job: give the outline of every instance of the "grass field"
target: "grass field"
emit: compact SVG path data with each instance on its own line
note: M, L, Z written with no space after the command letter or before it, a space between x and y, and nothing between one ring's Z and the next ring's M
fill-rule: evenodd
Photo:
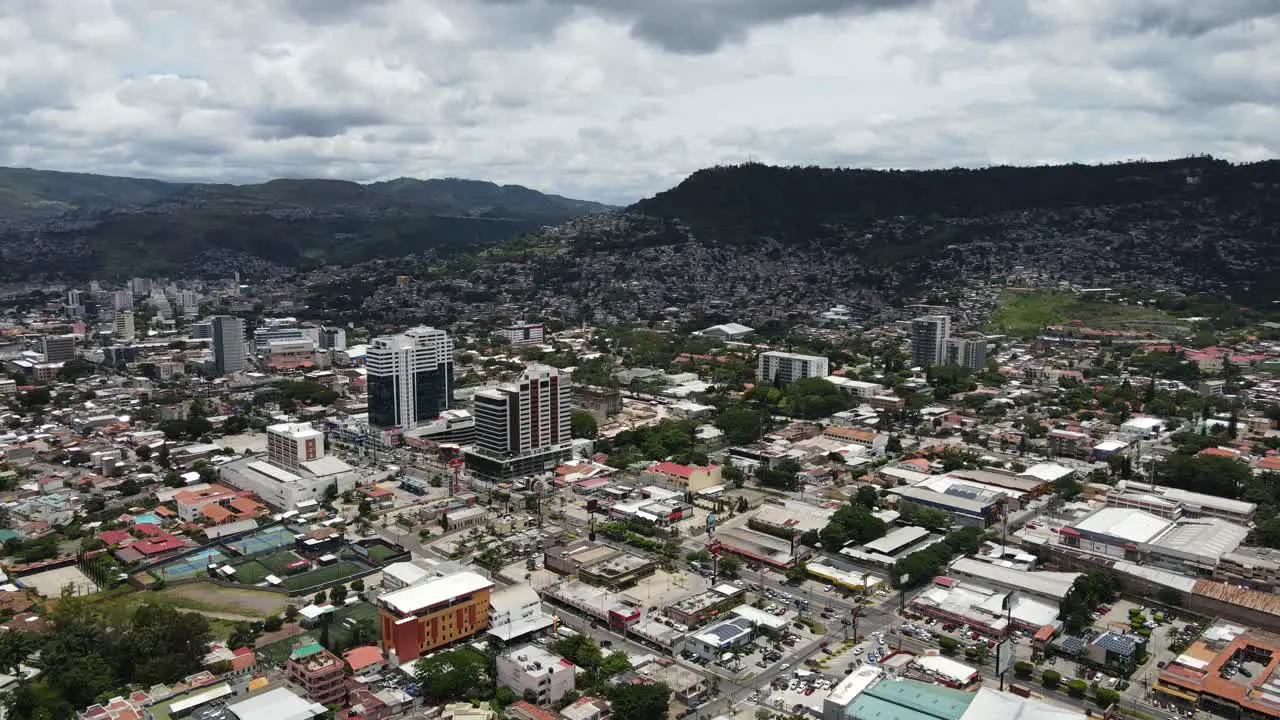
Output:
M1101 329L1117 329L1128 323L1152 323L1177 325L1175 318L1156 308L1101 301L1083 300L1075 293L1046 289L1044 290L1020 291L1007 290L1001 296L988 327L989 331L1021 337L1034 336L1046 326L1080 320L1090 327Z
M232 563L237 571L234 579L238 582L252 585L263 581L268 575L285 576L285 566L301 558L290 550L282 550L277 552L261 555L256 558Z
M273 574L270 570L261 563L255 560L245 562L235 565L236 573L233 580L244 584L251 585L262 582L268 575Z
M281 586L289 590L298 590L346 578L364 571L369 568L365 565L356 561L344 560L327 567L323 567L304 573L288 577L284 579Z
M375 545L369 549L369 555L370 559L380 564L397 553L395 550L379 545Z

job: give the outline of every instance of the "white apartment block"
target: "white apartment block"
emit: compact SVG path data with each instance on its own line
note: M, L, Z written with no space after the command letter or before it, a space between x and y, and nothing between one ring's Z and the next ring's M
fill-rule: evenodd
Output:
M546 336L545 325L538 323L536 324L522 324L509 326L499 330L498 334L504 337L513 345L530 345L543 343Z
M776 351L768 351L761 354L758 359L757 380L763 383L774 383L782 385L808 378L826 378L830 375L828 358Z
M570 662L536 645L527 645L513 648L499 655L496 660L498 685L510 688L517 697L523 697L527 691L536 698L534 705L547 706L557 702L575 689L575 666Z

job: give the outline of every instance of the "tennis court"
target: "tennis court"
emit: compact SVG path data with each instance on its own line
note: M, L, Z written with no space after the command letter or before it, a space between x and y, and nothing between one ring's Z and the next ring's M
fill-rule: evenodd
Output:
M223 546L240 555L249 555L291 545L295 542L294 532L280 525L254 534L225 543Z
M209 563L221 563L228 558L225 554L214 548L206 548L191 555L153 569L149 572L158 579L165 580L179 579L206 573Z

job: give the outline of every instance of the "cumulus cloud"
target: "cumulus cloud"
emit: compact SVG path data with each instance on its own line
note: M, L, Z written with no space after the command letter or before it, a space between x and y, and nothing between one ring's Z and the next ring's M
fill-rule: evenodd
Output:
M826 0L331 0L87 0L71 15L50 1L14 0L0 10L0 164L193 180L260 181L277 175L363 179L456 176L519 183L561 194L621 203L664 189L701 166L742 161L908 167L1112 160L1209 152L1240 161L1273 156L1280 147L1280 4L1270 0Z

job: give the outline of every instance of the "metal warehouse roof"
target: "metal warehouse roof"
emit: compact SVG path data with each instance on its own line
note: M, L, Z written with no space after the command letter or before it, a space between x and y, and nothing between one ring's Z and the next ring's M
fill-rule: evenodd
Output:
M1116 507L1103 508L1079 521L1073 527L1080 532L1109 537L1133 543L1148 543L1173 525L1171 521L1140 510Z

